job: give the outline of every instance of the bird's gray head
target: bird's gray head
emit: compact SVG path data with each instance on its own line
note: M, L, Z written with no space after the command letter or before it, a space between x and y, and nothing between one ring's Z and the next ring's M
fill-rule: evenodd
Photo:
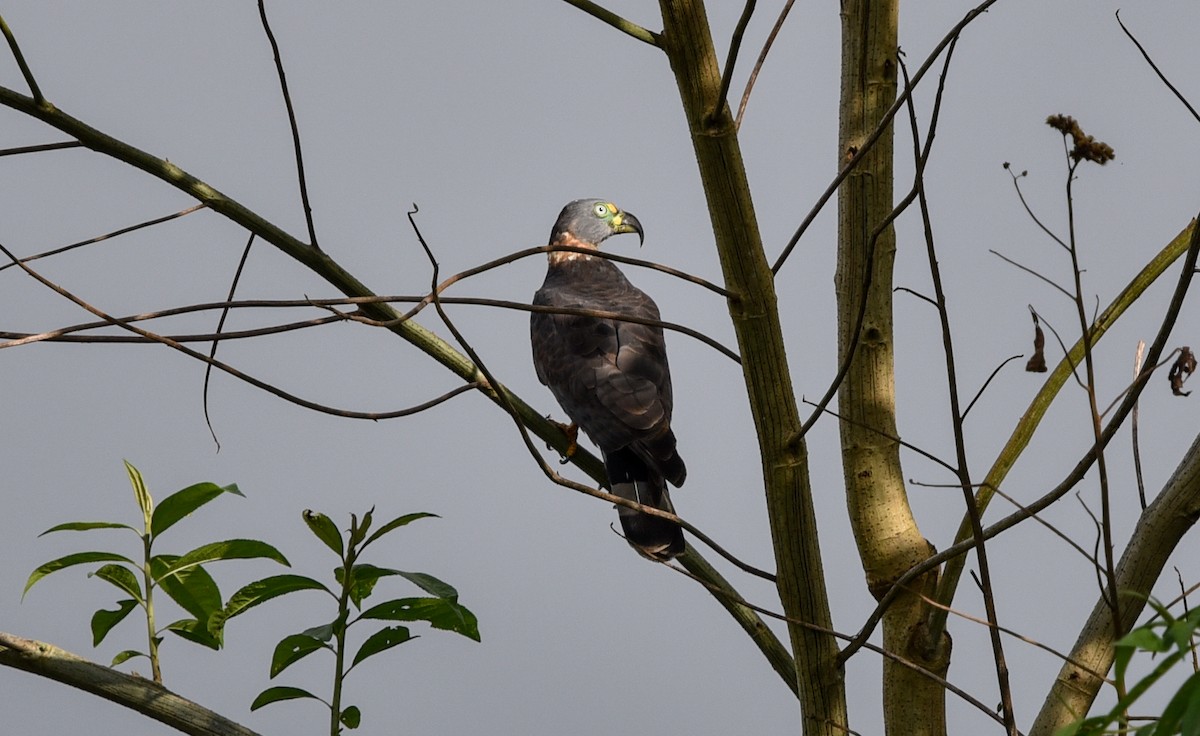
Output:
M558 245L572 245L584 247L598 247L600 243L612 235L626 233L638 233L640 243L645 240L641 224L635 216L621 210L613 203L596 199L580 199L569 203L562 210L551 233L550 243Z

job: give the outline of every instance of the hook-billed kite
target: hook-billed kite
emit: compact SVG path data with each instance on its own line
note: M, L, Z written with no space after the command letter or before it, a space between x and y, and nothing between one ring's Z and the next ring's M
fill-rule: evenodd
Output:
M531 319L533 358L538 377L551 391L570 419L591 438L603 455L612 494L674 514L666 483L681 487L687 471L676 449L676 438L671 428L672 391L663 331L658 325L576 314L533 312ZM655 301L633 285L610 260L579 252L551 251L546 279L534 298L534 305L562 309L607 312L654 322L661 320ZM644 240L644 232L637 218L604 200L584 199L567 204L552 229L550 244L594 250L612 234L637 233ZM626 540L641 553L656 560L668 560L684 551L683 532L677 523L621 506L617 509Z

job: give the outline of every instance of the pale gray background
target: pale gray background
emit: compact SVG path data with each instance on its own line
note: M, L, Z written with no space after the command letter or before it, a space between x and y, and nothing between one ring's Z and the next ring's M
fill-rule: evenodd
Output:
M0 351L4 533L0 540L0 629L53 642L101 661L144 640L132 618L93 651L86 622L116 591L76 569L45 581L21 603L23 581L35 565L70 551L132 542L119 536L35 535L53 524L74 519L137 519L120 459L138 464L157 498L197 481L238 482L248 498L221 500L172 533L173 552L210 539L254 535L276 542L301 573L327 576L332 558L302 527L301 509L320 509L339 519L375 504L381 518L423 509L445 517L415 525L374 550L376 563L433 573L454 584L481 622L482 645L439 631L369 662L350 680L348 701L364 707L364 733L784 733L798 729L796 702L741 632L699 586L636 556L610 530L611 508L546 483L503 413L474 394L414 418L375 423L316 415L217 373L209 405L223 448L216 453L200 412L202 366L162 347L38 345ZM319 237L326 250L380 293L420 293L430 271L402 214L415 200L424 233L447 274L544 241L560 206L574 197L605 196L638 215L648 231L644 250L621 238L611 248L720 279L691 146L665 56L560 2L320 3L269 3L299 116ZM1075 191L1088 292L1104 303L1196 213L1200 128L1154 78L1112 18L1117 3L1003 0L964 33L952 68L928 185L967 397L1002 358L1030 350L1029 302L1071 335L1075 311L1061 295L987 254L993 247L1067 282L1069 261L1021 211L1002 161L1030 171L1024 192L1049 224L1064 230L1062 141L1042 123L1049 113L1069 113L1118 152L1113 165L1082 167ZM291 144L271 56L253 3L63 2L24 0L0 4L48 98L70 114L183 167L299 236L304 233ZM740 135L768 253L774 258L836 170L838 4L799 2L760 78ZM772 567L758 465L739 369L701 344L672 334L677 430L690 481L676 496L679 512L750 563ZM189 206L183 194L85 149L0 159L0 243L29 255ZM222 299L246 236L219 216L203 213L34 265L112 314ZM221 357L298 395L340 407L381 411L420 402L458 383L423 355L381 331L346 325L222 346ZM227 651L215 654L170 637L163 649L166 685L264 733L323 733L324 717L315 703L285 703L249 715L277 639L333 616L316 594L255 611L230 624ZM991 546L1001 622L1064 650L1096 596L1089 564L1045 530L1029 522ZM778 280L797 392L815 400L835 370L832 315L833 205L797 249ZM928 304L897 296L899 412L904 439L951 458L939 331ZM0 703L7 733L167 732L156 723L51 682L0 669ZM835 622L851 632L871 609L845 518L835 424L823 421L808 438ZM459 306L451 313L502 380L544 412L560 413L531 370L525 314ZM1055 485L1090 442L1083 393L1070 387L1004 488L1024 501ZM1178 85L1200 102L1193 41L1200 9L1192 2L1129 3L1122 14ZM1173 399L1157 379L1141 407L1147 485L1155 492L1194 437L1196 400ZM980 478L1041 380L1010 367L970 415L972 470ZM38 331L91 318L12 269L0 274L0 329ZM1136 340L1154 335L1175 271L1106 340L1098 355L1103 404L1126 385ZM717 296L639 269L631 276L656 297L665 316L734 343ZM250 256L241 297L334 296L327 286L262 243ZM952 679L990 705L998 700L984 630L955 620ZM900 42L914 68L971 3L938 1L904 7ZM1008 640L1019 719L1027 726L1059 665L1048 654ZM527 300L545 268L536 257L466 282L451 293ZM878 734L878 658L863 652L847 668L853 729ZM928 539L946 547L961 516L960 492L913 487L911 499ZM929 292L926 258L915 210L900 222L897 284ZM1132 528L1136 503L1126 437L1111 451L1119 540ZM61 140L63 135L2 109L0 148ZM781 3L763 1L749 31L734 91L741 86ZM225 594L276 567L230 562L214 570ZM325 693L327 663L314 657L278 679ZM1092 526L1074 500L1047 515L1090 547ZM710 15L722 55L742 3L711 2ZM959 733L980 732L992 722L950 696L951 721ZM655 3L611 0L608 7L656 30ZM905 474L921 482L951 481L937 467L908 453ZM739 589L753 601L778 606L769 586L743 580ZM1196 580L1194 537L1175 555L1189 584ZM0 52L1 83L25 92L16 64ZM1189 304L1173 344L1195 343L1196 315ZM209 331L212 315L174 321L163 330ZM294 316L233 314L230 330ZM955 605L979 614L979 597L968 582ZM901 169L909 170L907 126L896 135ZM933 85L918 94L925 124ZM1099 506L1092 478L1082 493Z

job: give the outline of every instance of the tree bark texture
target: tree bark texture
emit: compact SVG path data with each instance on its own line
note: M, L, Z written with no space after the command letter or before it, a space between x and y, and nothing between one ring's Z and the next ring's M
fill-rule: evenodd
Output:
M839 191L839 245L835 283L839 320L839 361L852 349L860 312L866 307L852 363L839 392L840 430L848 511L869 588L878 598L897 577L932 553L932 547L921 534L909 506L900 461L895 405L892 275L896 246L893 228L878 229L893 209L893 134L889 128L843 183ZM842 4L842 72L838 164L844 165L873 133L896 98L899 0L845 0ZM935 683L890 660L884 660L884 715L888 734L945 734L945 692ZM949 638L926 642L925 620L929 610L918 595L931 593L936 583L936 572L916 581L912 589L896 598L883 619L885 649L944 676L949 660Z
M790 617L789 632L796 666L804 735L844 736L848 729L844 685L836 660L838 649L833 638L796 622L804 622L828 630L832 625L817 535L805 445L798 438L800 419L787 363L772 274L761 241L733 119L725 100L718 99L721 76L703 3L699 0L661 0L664 28L661 39L677 81L706 196L726 287L735 294L728 305L743 362L743 371L761 455L780 597L785 614Z

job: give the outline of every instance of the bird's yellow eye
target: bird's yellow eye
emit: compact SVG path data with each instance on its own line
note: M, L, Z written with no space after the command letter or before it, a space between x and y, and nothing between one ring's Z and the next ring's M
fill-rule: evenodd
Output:
M601 217L606 217L609 213L608 207L604 204L596 204L594 208L594 212L596 216Z

